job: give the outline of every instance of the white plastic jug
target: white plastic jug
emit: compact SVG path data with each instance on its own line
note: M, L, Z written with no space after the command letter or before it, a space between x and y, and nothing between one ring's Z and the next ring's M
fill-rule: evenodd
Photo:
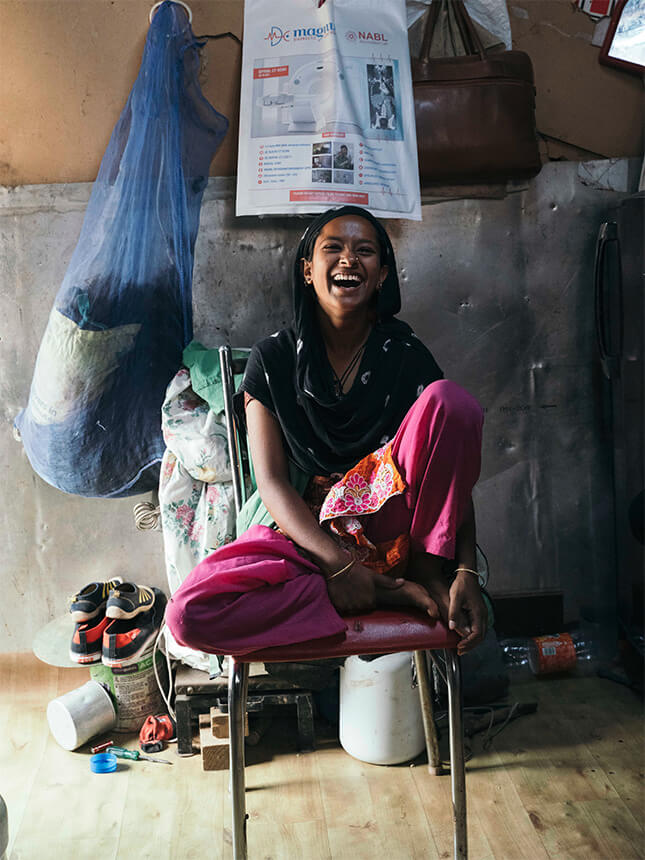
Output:
M426 747L418 688L412 684L412 652L401 652L366 661L357 656L349 657L340 671L340 743L349 754L358 759L373 764L395 764L415 758Z

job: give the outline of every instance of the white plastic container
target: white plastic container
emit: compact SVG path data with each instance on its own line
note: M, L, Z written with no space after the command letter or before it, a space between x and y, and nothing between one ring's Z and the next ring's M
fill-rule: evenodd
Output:
M47 709L47 718L51 733L55 739L64 749L73 750L81 746L91 738L112 729L116 723L116 710L110 695L102 685L91 679L85 684L49 702Z
M357 656L349 657L340 671L340 743L348 753L359 760L374 764L387 765L409 761L421 753L425 746L422 715L418 689L412 685L412 652L402 652L366 661Z

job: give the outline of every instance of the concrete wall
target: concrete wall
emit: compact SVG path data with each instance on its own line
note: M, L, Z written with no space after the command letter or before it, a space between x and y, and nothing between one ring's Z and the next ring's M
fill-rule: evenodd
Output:
M587 602L600 606L612 589L613 563L610 550L611 508L606 440L602 427L602 401L593 342L592 264L596 229L620 195L599 187L593 175L611 174L609 162L598 172L574 163L548 164L527 189L500 200L456 200L423 206L423 222L389 222L397 253L404 298L403 316L431 347L444 371L478 396L487 411L483 472L476 499L481 542L491 561L494 593L562 588L570 618ZM1 559L0 651L27 650L38 627L66 610L66 598L87 582L119 574L138 582L164 586L162 533L136 531L131 507L138 500L90 500L64 495L45 484L33 472L11 429L14 416L26 404L36 354L48 315L79 233L90 184L63 184L0 189L0 278L3 312L0 328L0 466L3 488L0 513L4 543ZM290 255L304 226L301 219L234 218L233 180L212 179L205 193L194 275L195 336L211 347L227 341L243 346L287 323L290 313L288 274Z

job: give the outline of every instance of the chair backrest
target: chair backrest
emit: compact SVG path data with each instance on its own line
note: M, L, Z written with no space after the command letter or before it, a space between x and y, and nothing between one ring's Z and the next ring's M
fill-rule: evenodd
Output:
M235 354L229 345L219 347L219 353L226 426L236 512L239 513L247 497L247 476L250 476L250 462L245 433L241 432L235 415L233 400L235 392L235 376L244 373L250 350L236 349Z

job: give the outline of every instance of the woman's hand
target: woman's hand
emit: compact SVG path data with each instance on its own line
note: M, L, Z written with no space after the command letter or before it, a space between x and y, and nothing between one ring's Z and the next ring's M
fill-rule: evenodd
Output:
M383 595L395 593L404 583L404 579L394 579L374 572L358 562L355 562L347 572L332 578L327 581L328 594L333 605L341 614L351 614L372 611L376 605L385 605L386 601Z
M487 609L482 597L477 577L467 571L459 572L450 586L443 572L443 559L426 554L420 554L412 557L408 570L408 575L427 592L438 608L438 613L444 623L451 629L455 630L461 638L457 648L459 656L469 652L485 638L488 615Z
M462 637L457 647L457 651L460 656L470 651L483 641L486 634L488 615L487 609L483 599L477 577L465 571L457 574L449 590L448 626L453 629Z

